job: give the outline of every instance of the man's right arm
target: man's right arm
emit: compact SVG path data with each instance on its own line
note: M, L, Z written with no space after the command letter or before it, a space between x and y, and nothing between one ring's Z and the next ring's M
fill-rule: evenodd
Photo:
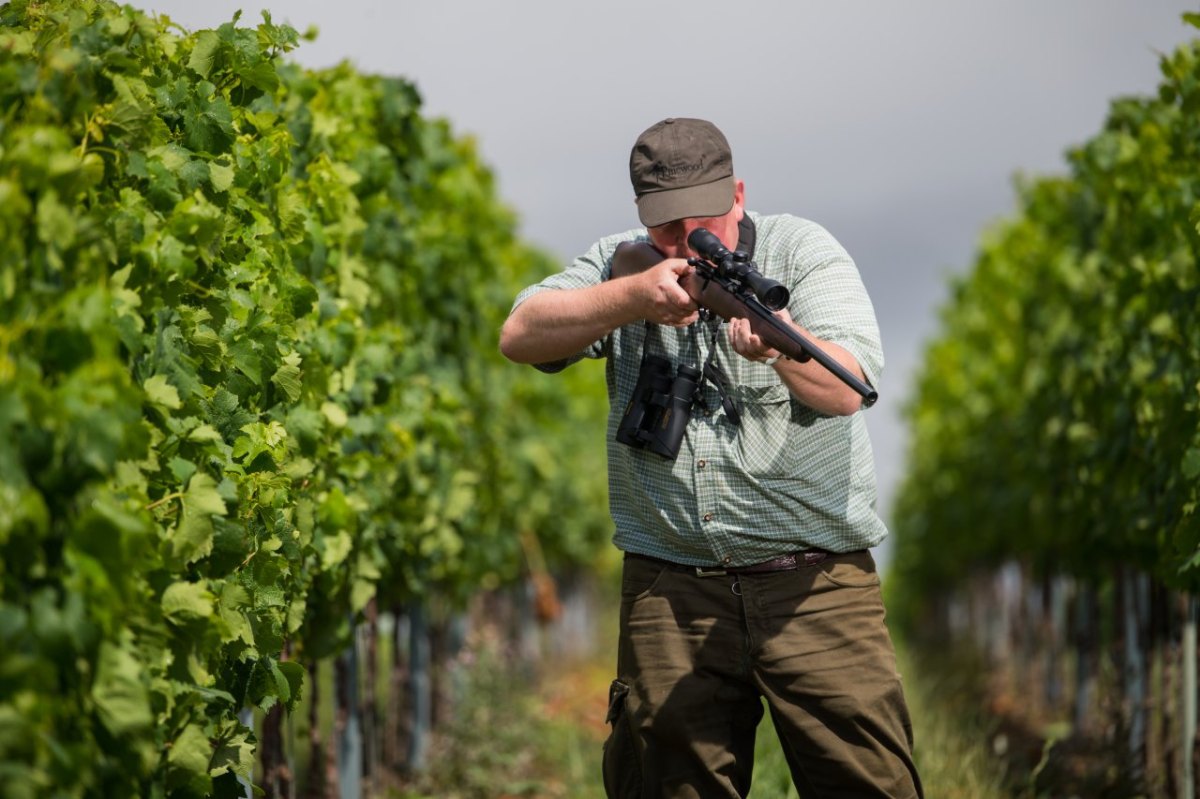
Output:
M569 358L624 325L641 320L674 326L686 326L697 319L697 305L679 284L679 279L691 269L683 259L667 259L643 272L580 288L541 291L529 297L514 309L501 330L500 349L506 357L517 363L542 364Z

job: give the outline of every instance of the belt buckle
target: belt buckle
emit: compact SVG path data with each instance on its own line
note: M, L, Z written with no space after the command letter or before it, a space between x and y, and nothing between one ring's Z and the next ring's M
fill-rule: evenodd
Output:
M709 568L698 566L694 568L696 576L701 578L727 576L728 574L727 569L719 567L715 568Z

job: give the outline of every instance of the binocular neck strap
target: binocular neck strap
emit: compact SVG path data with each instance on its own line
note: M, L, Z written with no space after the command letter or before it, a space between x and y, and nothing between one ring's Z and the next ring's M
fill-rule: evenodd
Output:
M756 242L756 226L748 214L744 214L742 219L738 222L738 241L735 249L745 253L751 261L753 260Z
M714 386L721 398L722 407L728 420L735 426L740 425L740 410L733 398L733 384L728 376L715 361L720 323L720 318L706 309L701 309L701 316L710 320L711 334L709 350L702 372L703 378ZM757 236L756 226L748 213L744 213L742 218L738 223L738 240L735 249L745 253L749 260L753 260Z
M706 359L702 369L702 377L697 387L695 399L703 405L703 385L706 380L715 387L721 399L721 404L729 421L736 426L740 425L741 416L740 411L733 398L733 384L728 376L715 361L721 318L706 309L700 309L701 319L710 323L710 342ZM644 324L644 332L641 357L644 363L648 347L648 342L654 325L647 320ZM693 324L690 328L694 336L698 335L697 326ZM751 233L751 248L753 245L753 231ZM750 223L752 231L754 223Z
M720 324L719 317L705 310L701 313L711 320L710 328L711 332L709 351L702 370L703 379L712 384L716 389L721 398L721 404L729 421L737 427L740 423L740 411L733 399L733 389L732 382L728 376L715 361Z

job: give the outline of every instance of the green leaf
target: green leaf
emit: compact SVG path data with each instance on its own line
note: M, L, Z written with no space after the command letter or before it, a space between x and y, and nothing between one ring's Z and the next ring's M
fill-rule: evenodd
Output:
M195 34L195 41L187 67L206 79L210 77L221 46L221 41L216 32L211 30L204 30Z
M37 224L38 238L52 251L68 250L74 243L77 229L77 220L69 207L61 203L54 192L50 192L39 201L37 207Z
M332 402L327 402L322 403L321 411L330 424L338 428L345 427L350 419L342 407Z
M1182 464L1182 471L1185 478L1192 480L1200 477L1200 448L1195 447L1187 449Z
M182 498L183 512L179 523L170 540L172 554L187 564L212 553L214 530L212 515L224 516L227 512L225 502L214 479L205 473L200 472L193 475Z
M244 587L229 581L221 590L218 605L218 614L227 626L229 632L221 637L227 643L239 640L251 647L255 646L255 639L252 626L244 613L252 607L251 597Z
M297 674L292 666L285 671L274 658L262 658L255 665L248 692L250 701L256 704L264 711L270 710L279 700L291 706L296 698L293 694L293 680L302 680L301 674ZM295 685L298 691L301 682L297 681Z
M287 432L283 425L276 421L272 421L265 425L257 422L247 425L242 428L243 435L234 442L232 453L235 458L243 458L245 464L249 464L262 453L270 454L277 461L282 460L285 454L281 446L287 437Z
M113 75L112 79L113 87L119 99L108 118L110 124L123 130L132 136L133 141L140 142L152 137L156 124L161 124L155 115L153 95L142 80L123 75Z
M111 641L102 641L100 646L96 669L96 676L92 689L92 697L99 713L101 721L109 732L118 736L137 733L149 728L152 722L149 693L142 679L138 660L130 651Z
M262 385L262 358L258 353L253 342L243 338L227 348L227 354L232 365L257 385Z
M300 365L302 361L300 354L295 351L284 356L282 364L277 370L271 379L286 395L291 402L298 400L302 389Z
M197 94L191 97L183 115L185 130L184 144L191 150L213 154L226 153L236 134L234 127L231 108L223 97L210 97L215 88L210 84L201 83L197 88Z
M212 401L208 405L208 413L211 424L218 429L225 440L233 440L244 425L255 421L256 416L247 409L241 406L239 399L236 395L224 388L220 388L214 393Z
M163 594L161 605L165 616L172 621L185 621L198 618L208 618L212 615L215 598L203 584L190 582L176 582L167 587Z
M153 148L147 151L146 155L160 162L167 172L173 175L178 172L191 162L191 152L173 142L165 145Z
M268 661L271 674L274 681L274 687L275 695L284 702L290 704L292 700L291 684L280 667L280 665L276 660L272 659Z
M219 241L224 233L227 219L222 210L208 201L201 192L197 191L176 206L171 221L171 229L181 240L201 248L209 248Z
M171 538L171 550L174 557L179 558L185 563L190 563L208 555L212 552L214 533L214 526L210 516L198 514L185 510L182 517Z
M184 507L188 511L200 514L210 514L225 515L227 511L224 501L218 492L216 481L206 473L198 473L193 476L183 497Z
M278 670L283 676L288 684L289 698L287 702L289 710L294 708L295 704L301 699L306 670L302 664L295 661L280 661L277 665Z
M211 744L202 727L197 724L188 724L169 746L168 762L173 769L181 771L190 776L204 776L208 774L210 761L213 753Z
M214 161L208 163L209 179L211 184L216 191L221 192L226 192L233 185L235 173L234 169L230 166L226 166Z
M189 192L196 192L205 182L211 182L209 165L205 162L200 160L188 160L176 173L184 189Z
M242 728L235 732L228 734L221 739L212 755L210 775L214 777L230 772L245 778L250 778L255 760L255 744L250 740L251 732ZM244 795L239 791L238 796Z
M0 31L0 52L6 52L12 56L28 56L34 52L35 40L35 32L28 30L5 30Z
M307 227L307 213L305 199L295 189L289 189L280 193L278 200L279 228L286 242L294 244L303 241Z
M201 424L187 435L187 440L195 442L219 442L223 441L222 437L219 431L209 424Z
M321 554L321 563L324 570L331 571L345 561L353 548L353 540L347 532L341 530L335 534L325 536Z
M173 457L168 464L177 481L181 483L186 483L196 472L198 468L194 462L183 458Z
M275 63L267 59L250 65L239 67L237 71L238 76L245 85L253 87L268 93L274 92L279 87L279 81Z

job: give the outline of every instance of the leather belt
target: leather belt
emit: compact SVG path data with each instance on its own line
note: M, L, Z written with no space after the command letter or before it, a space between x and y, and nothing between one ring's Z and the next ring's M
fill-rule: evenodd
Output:
M791 570L818 565L834 554L828 551L814 548L785 554L763 562L742 566L715 566L711 567L680 564L654 557L630 552L626 553L626 557L651 561L674 569L693 573L699 577L716 577L720 576L765 573Z

